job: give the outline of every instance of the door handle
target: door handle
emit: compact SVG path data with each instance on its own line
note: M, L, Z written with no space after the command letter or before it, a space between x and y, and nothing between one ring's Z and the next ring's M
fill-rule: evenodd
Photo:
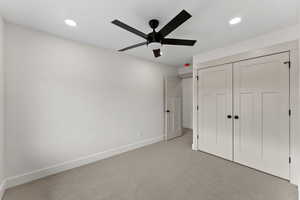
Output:
M170 113L170 110L166 110L167 113Z
M231 115L227 115L227 118L230 119L233 117Z
M240 116L236 115L235 114L234 119L239 119L239 117Z

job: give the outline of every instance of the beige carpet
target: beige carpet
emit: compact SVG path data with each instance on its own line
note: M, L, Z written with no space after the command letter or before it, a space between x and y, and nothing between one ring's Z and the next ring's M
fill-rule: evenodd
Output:
M95 163L41 179L33 182L10 189L5 193L4 200L197 200L297 200L297 192L296 187L283 180L277 178L201 152L195 152L191 150L191 144L192 138L191 134L185 134L184 136L170 141L166 143L162 142L136 150Z

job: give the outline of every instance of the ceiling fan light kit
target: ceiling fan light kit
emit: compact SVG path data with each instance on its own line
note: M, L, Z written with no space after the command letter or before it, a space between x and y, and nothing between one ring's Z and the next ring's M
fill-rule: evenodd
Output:
M152 42L148 44L147 43L147 47L153 50L156 49L160 49L162 46L163 45L159 42Z
M153 31L148 34L146 34L136 29L131 27L124 23L118 20L113 20L112 23L146 40L146 41L118 50L120 51L124 51L135 48L140 46L147 45L153 52L154 57L159 57L162 55L161 48L164 45L174 45L189 46L193 46L196 42L196 40L175 39L171 38L166 38L166 36L170 34L172 32L191 17L191 16L187 11L183 10L176 16L158 32L155 31L159 24L159 22L157 19L153 19L149 21L149 25L152 29Z

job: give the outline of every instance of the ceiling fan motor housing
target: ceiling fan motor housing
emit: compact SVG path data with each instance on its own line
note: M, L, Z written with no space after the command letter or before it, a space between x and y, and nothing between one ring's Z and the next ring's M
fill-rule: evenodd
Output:
M159 21L157 19L153 19L149 21L149 24L150 26L153 30L153 32L149 33L147 38L148 44L149 47L149 44L154 43L161 43L161 38L159 33L154 30L158 27L159 23Z
M150 26L153 30L157 28L159 24L159 20L155 19L153 19L149 21L149 24Z

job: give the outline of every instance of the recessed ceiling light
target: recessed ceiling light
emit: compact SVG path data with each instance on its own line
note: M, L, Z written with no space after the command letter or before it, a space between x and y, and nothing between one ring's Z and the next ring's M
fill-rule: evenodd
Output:
M239 17L234 17L236 18L232 18L229 22L230 25L234 25L239 23L243 20Z
M68 19L67 19L64 21L66 25L73 27L76 27L77 25L77 24L74 20Z

